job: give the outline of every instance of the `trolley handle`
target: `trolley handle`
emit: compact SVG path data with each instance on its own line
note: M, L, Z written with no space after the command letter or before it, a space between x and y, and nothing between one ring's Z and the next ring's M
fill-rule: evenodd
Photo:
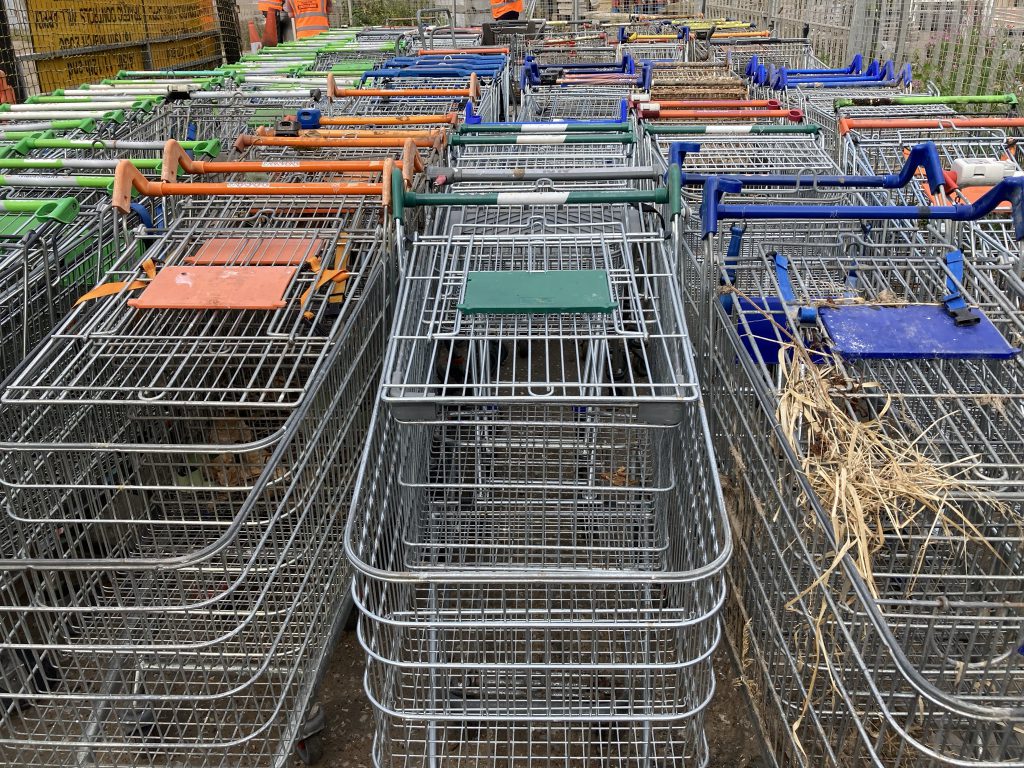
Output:
M44 111L38 112L25 112L13 111L9 109L10 105L0 105L0 120L7 122L30 122L34 120L50 120L54 121L63 119L74 120L90 119L116 123L120 125L125 123L127 119L124 109L106 110L89 110L67 111L55 110L51 112Z
M360 84L365 84L367 80L381 78L405 78L409 77L424 78L445 78L468 77L472 74L482 74L486 76L492 76L499 70L455 67L439 67L414 67L370 70L363 73L360 78Z
M83 108L98 108L109 105L112 100L123 103L131 102L130 108L137 109L149 109L166 100L166 94L126 95L108 96L98 92L95 96L69 96L58 94L32 96L24 102L25 104L40 105L70 105L73 109L81 104Z
M84 133L93 133L96 129L96 121L90 117L85 119L53 120L35 123L22 124L18 125L16 130L0 130L0 138L18 140L37 137L40 131L48 132L53 131L80 131Z
M116 79L123 80L146 79L180 79L213 78L223 77L225 73L223 69L215 69L213 70L122 70L117 73Z
M152 197L187 196L250 196L305 197L322 195L329 196L380 196L385 209L391 202L391 186L386 181L396 174L398 186L404 186L402 172L396 169L393 158L385 158L381 183L321 182L249 182L195 183L152 181L148 179L129 161L121 161L116 168L113 182L112 205L116 210L126 214L132 210L132 191Z
M428 97L450 98L467 98L478 103L481 98L481 88L479 78L476 73L472 73L469 77L467 88L463 89L429 88L389 89L357 88L341 88L337 85L334 73L327 73L327 93L329 102L335 98L372 97L385 98Z
M507 47L495 46L489 47L482 47L462 49L456 48L422 48L418 49L418 55L423 56L438 56L471 54L490 55L509 55L511 50Z
M53 189L67 188L112 189L113 177L108 176L76 175L15 174L11 176L0 176L0 187L19 188L40 188ZM131 159L118 162L125 162L136 167Z
M711 34L709 38L713 43L716 40L727 40L731 41L744 40L762 40L766 38L770 38L772 34L770 30L731 31L720 31L716 29Z
M389 162L400 169L406 184L411 186L415 174L424 170L425 165L413 140L407 139L402 147L402 158L396 161L392 158L376 159L327 160L210 161L198 161L191 158L178 141L171 139L165 143L162 159L161 182L176 182L179 169L187 174L200 175L219 173L270 173L293 172L322 173L371 172L388 173L391 167Z
M476 145L554 145L577 144L635 144L637 140L636 134L628 127L624 130L593 133L558 133L522 132L512 130L504 134L487 133L480 135L458 133L450 138L449 143L453 146Z
M748 64L747 74L757 85L768 86L772 84L777 80L780 73L784 72L788 82L789 78L800 77L800 82L804 82L813 75L826 76L832 75L836 79L846 78L861 81L865 79L878 79L882 70L880 63L877 59L872 59L867 68L863 70L863 61L855 58L849 68L857 67L858 72L848 72L844 70L796 70L785 67L777 67L774 63L770 62L766 65L759 62L755 55ZM894 64L892 73L895 77Z
M55 221L66 224L73 223L80 210L80 204L76 198L67 197L43 200L39 199L20 199L6 198L0 199L0 211L17 214L30 214L39 219Z
M536 182L549 181L554 176L575 181L644 180L659 181L663 180L664 172L653 166L629 166L618 168L595 167L591 168L572 168L554 172L548 169L515 168L513 178L518 181L527 182ZM509 171L505 169L472 168L462 169L445 166L431 166L426 169L426 174L434 188L462 182L506 182L510 180Z
M660 124L656 123L645 123L644 132L651 135L679 135L732 134L745 136L750 135L818 135L821 131L821 126L812 123L798 124L761 123L731 124L724 123L714 124L689 123L683 124Z
M0 157L0 168L21 170L38 169L51 169L72 170L78 168L114 168L119 160L84 160L53 158L26 158L22 157L10 158ZM128 160L138 167L150 170L158 170L161 166L161 160L153 158L122 158Z
M293 137L246 134L240 134L234 145L234 149L240 152L249 147L258 146L286 147L296 149L339 148L401 148L405 146L406 141L412 141L416 147L429 147L439 152L444 146L446 138L445 131L430 130L414 132L392 132L392 136L354 136L349 132L337 132L343 135L313 136L303 136Z
M1024 177L1010 177L998 183L974 203L944 206L869 205L734 204L721 202L723 194L742 191L743 183L739 179L724 177L709 177L704 183L702 206L702 232L704 237L718 232L718 222L723 219L742 220L783 220L787 219L836 220L869 220L924 221L930 220L975 221L989 215L1002 203L1010 203L1015 240L1024 240Z
M878 77L857 76L830 78L806 78L798 77L792 80L785 68L780 69L772 83L772 87L777 90L785 90L790 87L808 86L812 88L833 88L895 86L903 85L910 86L913 79L911 63L905 64L897 73L894 69L894 63L890 60L884 66Z
M709 109L678 109L666 108L662 105L657 103L649 103L649 105L642 104L637 108L638 116L643 120L656 119L717 120L726 120L781 119L794 123L799 123L803 121L804 115L800 109L723 109L719 110Z
M13 146L13 151L23 156L39 149L92 150L98 151L125 150L149 150L160 151L163 147L163 142L154 142L123 140L74 140L45 137L29 137L20 141ZM192 140L179 142L183 148L196 154L212 158L220 154L221 145L219 140Z
M730 39L712 38L710 42L713 44L733 46L753 46L772 45L799 44L810 45L810 41L806 38L754 38L749 37Z
M295 115L286 115L283 120L298 122L301 129L315 130L325 127L358 126L401 126L434 125L446 123L453 126L457 124L459 115L455 112L419 115L390 116L384 115L372 116L323 116L320 110L312 108L300 109Z
M981 128L1024 128L1024 118L1016 117L940 117L938 118L901 118L885 119L859 118L840 118L838 125L839 134L844 135L857 128L868 129L944 129Z
M884 97L851 97L836 99L833 104L835 111L849 107L869 107L903 105L944 105L955 106L960 105L1007 104L1013 106L1018 104L1017 96L1013 94L983 94L979 95L955 96L927 96L915 95Z
M934 142L924 142L913 146L907 154L900 172L881 175L826 175L804 174L789 175L757 174L746 175L734 174L719 174L718 178L734 180L746 185L781 187L873 188L878 189L901 189L910 184L919 170L923 171L931 190L944 189L950 191L937 147ZM669 145L669 162L683 167L687 154L700 152L700 143L674 142ZM698 186L715 177L701 174L684 173L680 182L688 186Z
M668 183L649 190L574 190L566 192L534 190L510 192L463 193L419 193L406 188L401 174L397 169L391 170L391 198L393 205L393 216L397 219L403 218L405 207L499 206L529 206L606 204L667 204L672 219L681 213L681 171L679 165L673 164L668 169Z

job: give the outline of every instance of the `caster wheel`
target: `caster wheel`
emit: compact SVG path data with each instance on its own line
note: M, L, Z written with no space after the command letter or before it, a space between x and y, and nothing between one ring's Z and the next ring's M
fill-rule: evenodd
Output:
M296 742L294 749L297 756L304 765L314 765L320 761L323 755L323 743L320 734L315 734Z

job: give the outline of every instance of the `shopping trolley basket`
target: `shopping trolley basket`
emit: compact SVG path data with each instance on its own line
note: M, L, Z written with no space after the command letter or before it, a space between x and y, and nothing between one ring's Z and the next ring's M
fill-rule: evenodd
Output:
M781 720L773 728L781 753L807 765L849 760L885 765L1019 765L1016 656L1021 628L1012 593L1017 593L1017 556L1008 554L1020 535L1019 394L1021 322L1015 298L930 229L912 225L920 219L971 219L990 214L1001 200L1021 201L1018 180L1009 180L973 205L926 208L866 203L857 196L838 206L717 203L712 189L706 199L705 231L714 232L716 212L745 223L744 249L730 248L735 230L711 247L720 299L709 303L711 332L697 342L713 350L708 389L729 404L714 413L737 493L738 525L743 526L744 560L753 568L737 571L739 594L765 679L782 683L761 691L765 709ZM897 494L904 506L869 522L869 541L851 537L853 518L845 517L853 490L822 496L821 475L845 472L844 465L825 469L816 457L832 449L816 442L816 423L848 424L851 452L864 446L858 435L930 467L950 482L930 513L915 518L916 489ZM811 392L804 418L786 416L794 392ZM810 390L794 389L793 376L820 385L824 401Z
M653 213L639 212L624 201L674 208L665 190L505 193L500 182L491 193L402 194L402 205L451 208L427 217L438 226L412 244L374 427L348 523L348 549L359 574L353 592L361 610L360 639L368 653L367 691L377 710L376 764L437 754L524 754L534 762L554 762L563 743L577 765L605 754L601 734L614 734L617 761L647 756L706 761L702 711L714 686L708 658L717 642L722 573L729 547L711 478L701 418L668 250ZM548 728L554 741L518 742L528 728ZM693 467L683 490L670 466ZM514 294L525 303L503 303Z
M840 137L848 165L880 173L899 161L908 145L926 140L937 146L945 176L945 184L941 185L920 182L913 188L921 204L967 203L978 200L1003 178L1020 173L1015 134L1024 123L1019 118L1003 116L979 117L957 115L902 118L896 116L848 117L844 115L839 121ZM970 225L953 228L948 234L978 263L1011 265L1018 262L1019 247L1014 237L1010 204L1004 204L991 216Z
M0 725L0 753L7 764L286 764L293 742L307 758L318 722L303 723L341 613L347 581L336 510L347 504L389 325L380 184L370 193L253 192L241 186L210 201L199 184L141 259L127 234L121 261L12 379L3 396L5 507L3 636L5 708ZM376 200L378 236L356 241L347 234L365 200Z

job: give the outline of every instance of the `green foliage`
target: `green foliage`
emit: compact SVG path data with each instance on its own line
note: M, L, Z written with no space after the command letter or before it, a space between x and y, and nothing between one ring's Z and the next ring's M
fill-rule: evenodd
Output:
M413 0L359 0L353 3L353 24L358 25L382 25L389 21L393 22L414 24L417 10L436 6L439 4Z

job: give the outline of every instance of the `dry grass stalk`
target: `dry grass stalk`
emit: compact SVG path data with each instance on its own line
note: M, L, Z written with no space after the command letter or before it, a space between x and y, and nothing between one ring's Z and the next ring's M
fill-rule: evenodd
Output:
M884 422L893 402L889 400L874 419L863 419L847 407L851 393L866 392L875 387L870 383L855 385L841 377L838 367L813 363L804 349L794 346L787 362L777 415L789 442L801 456L803 470L829 516L840 553L848 552L875 598L879 596L873 569L874 558L889 538L927 531L929 538L939 531L946 536L981 542L996 554L974 523L962 510L956 499L968 499L1007 519L1013 514L1009 507L965 480L971 458L943 465L928 456L918 446L929 437L923 432L914 442L899 441L886 432ZM918 551L914 572L918 572L929 540ZM937 423L927 431L942 429Z

